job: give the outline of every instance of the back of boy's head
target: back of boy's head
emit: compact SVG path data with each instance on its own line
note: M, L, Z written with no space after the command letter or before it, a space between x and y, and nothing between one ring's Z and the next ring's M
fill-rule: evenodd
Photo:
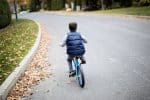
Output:
M73 22L69 23L69 29L71 32L75 32L77 28L77 23L76 22Z

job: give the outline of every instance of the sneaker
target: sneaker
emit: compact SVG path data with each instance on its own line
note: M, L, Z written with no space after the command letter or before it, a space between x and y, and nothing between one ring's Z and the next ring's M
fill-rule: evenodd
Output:
M81 61L81 64L86 64L86 62L83 58Z
M76 72L77 71L73 70L69 72L69 77L74 77L76 74Z

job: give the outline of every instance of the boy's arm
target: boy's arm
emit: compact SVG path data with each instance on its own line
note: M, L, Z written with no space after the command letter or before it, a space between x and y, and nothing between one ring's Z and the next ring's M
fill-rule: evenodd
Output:
M80 36L82 37L84 43L87 43L87 40L84 35Z
M62 47L64 47L66 44L67 36L66 34L61 44L59 45Z

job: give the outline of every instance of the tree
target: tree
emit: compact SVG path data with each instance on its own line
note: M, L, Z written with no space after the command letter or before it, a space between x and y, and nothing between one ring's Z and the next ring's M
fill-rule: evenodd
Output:
M100 0L87 0L86 4L88 9L86 10L94 10L98 9L98 1Z
M51 10L59 10L63 8L64 8L64 1L62 0L51 0Z
M0 28L3 28L10 24L11 20L11 14L9 6L7 1L5 0L0 0Z
M16 0L16 1L20 7L20 10L23 11L29 9L30 4L31 0Z
M132 0L120 0L120 6L123 7L128 7L132 5Z
M139 3L141 6L150 6L150 0L140 0Z
M51 1L53 0L43 0L42 3L43 6L42 7L46 10L51 10Z
M112 0L104 0L104 5L105 3L106 8L111 8L112 2Z

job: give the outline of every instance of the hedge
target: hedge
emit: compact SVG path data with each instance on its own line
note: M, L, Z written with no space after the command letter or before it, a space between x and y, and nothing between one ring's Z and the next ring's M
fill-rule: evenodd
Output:
M11 14L8 2L5 0L0 0L0 29L5 27L10 24L11 20Z

